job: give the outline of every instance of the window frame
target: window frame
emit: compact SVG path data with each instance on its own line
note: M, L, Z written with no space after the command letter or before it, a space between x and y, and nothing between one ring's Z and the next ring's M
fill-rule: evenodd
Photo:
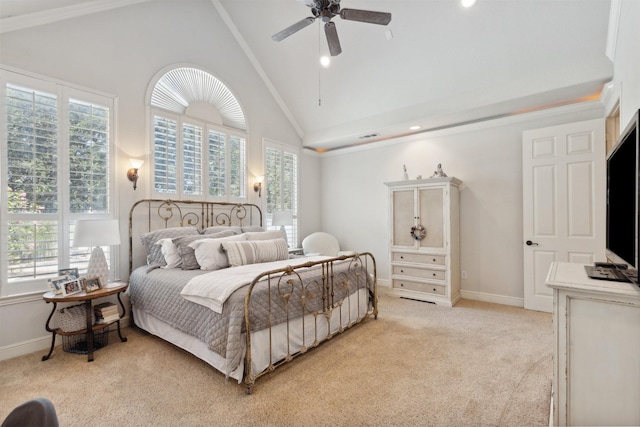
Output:
M39 274L34 277L8 279L8 222L22 220L28 221L43 220L55 222L57 226L57 269L69 267L70 261L73 223L79 219L110 219L117 218L118 206L118 190L115 184L116 158L115 134L117 111L117 96L46 77L0 65L0 118L0 153L0 186L5 189L8 187L8 174L9 166L6 154L8 149L7 132L7 115L6 92L7 84L11 84L31 90L48 93L56 97L57 115L57 189L57 213L8 213L8 191L0 191L0 212L2 216L2 227L0 231L0 298L48 291L47 279L58 274ZM70 177L69 106L71 100L104 106L109 110L108 137L108 152L107 199L108 207L107 212L98 214L86 213L71 213L70 200ZM118 247L110 247L106 252L109 259L111 277L119 276Z

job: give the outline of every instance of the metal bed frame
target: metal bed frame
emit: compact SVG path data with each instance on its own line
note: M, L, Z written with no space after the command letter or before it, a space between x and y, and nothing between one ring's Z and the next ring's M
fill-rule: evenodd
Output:
M378 302L375 258L371 253L366 252L315 262L310 262L294 267L288 267L264 272L255 278L249 286L244 305L245 333L246 344L243 381L250 395L256 379L316 347L321 343L346 330L370 317L377 319L378 311ZM129 273L133 272L135 243L133 238L144 232L176 226L191 226L202 230L213 225L230 226L262 225L262 213L259 207L253 204L198 201L186 201L145 199L137 202L132 206L129 216ZM251 326L253 322L251 307L251 300L256 289L268 286L268 304L269 366L261 372L252 372L252 357ZM286 325L287 355L279 360L273 360L272 341L273 328L271 310L275 303L274 298L280 299L279 304L286 307ZM300 347L291 345L290 324L295 318L302 322L302 343ZM306 283L299 274L299 270L315 266L322 271L321 278ZM354 277L357 283L364 282L366 289L367 307L361 307L360 288L353 292L344 292L352 286ZM305 326L307 322L313 322L313 340L311 345L306 345ZM327 323L327 335L318 336L318 324L323 318ZM348 269L336 273L336 262L348 262ZM302 316L290 317L290 309L295 306L302 310ZM313 297L322 299L321 307L309 303ZM356 305L357 315L352 319L351 310L352 304ZM136 229L135 224L146 224L143 230ZM333 328L330 323L336 320L339 324ZM336 295L347 293L344 299ZM342 309L345 302L347 313Z

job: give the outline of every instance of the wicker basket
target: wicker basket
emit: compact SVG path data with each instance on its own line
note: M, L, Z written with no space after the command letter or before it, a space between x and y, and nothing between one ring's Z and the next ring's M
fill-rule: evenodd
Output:
M76 304L78 305L69 306L58 310L60 329L65 332L72 332L86 329L87 325L86 314L86 308L84 304ZM92 324L95 324L95 314L92 309Z
M66 352L81 354L87 354L87 334L81 333L82 334L62 335L62 340L63 350ZM94 351L106 346L108 343L109 328L104 328L94 332L94 343L93 347Z

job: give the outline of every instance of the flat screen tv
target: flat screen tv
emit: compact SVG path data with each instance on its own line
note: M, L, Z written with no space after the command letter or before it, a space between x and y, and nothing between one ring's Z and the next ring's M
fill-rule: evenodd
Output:
M607 158L607 208L606 231L606 256L612 262L623 266L620 270L629 270L626 276L637 283L637 271L640 264L640 199L639 195L640 187L640 149L639 130L640 110L634 114L630 122L621 133L614 148Z

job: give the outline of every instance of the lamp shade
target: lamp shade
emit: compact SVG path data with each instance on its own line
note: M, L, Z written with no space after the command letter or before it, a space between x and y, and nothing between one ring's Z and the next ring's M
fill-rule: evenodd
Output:
M76 221L73 247L86 247L120 245L120 236L118 220L112 219L103 219L99 220L80 220Z
M293 215L291 211L274 211L272 219L272 226L286 226L293 225Z
M144 161L139 159L130 158L131 167L135 169L139 169L144 163Z

